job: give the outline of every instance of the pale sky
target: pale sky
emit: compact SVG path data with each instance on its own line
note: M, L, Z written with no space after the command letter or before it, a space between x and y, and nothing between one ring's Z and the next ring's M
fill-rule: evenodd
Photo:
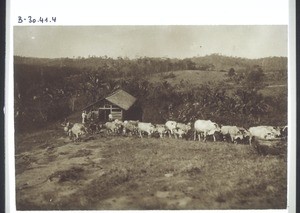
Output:
M35 26L14 26L14 55L33 57L49 58L72 57L102 56L106 55L113 58L122 57L126 57L133 58L146 56L151 57L185 58L197 56L201 56L218 53L223 55L250 58L259 58L273 56L287 56L287 37L287 26L269 25L265 26L253 25L237 26L229 25L210 26L205 26Z

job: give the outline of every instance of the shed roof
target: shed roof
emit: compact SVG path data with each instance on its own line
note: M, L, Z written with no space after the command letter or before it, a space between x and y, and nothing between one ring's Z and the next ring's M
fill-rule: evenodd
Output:
M127 110L135 103L136 99L136 98L131 95L123 90L121 89L119 89L117 90L105 98L108 101L116 105L125 110Z
M121 89L119 89L117 90L106 97L99 100L83 108L83 110L87 109L103 101L104 100L106 100L115 105L123 109L124 110L128 110L135 102L136 100L137 99L125 91Z

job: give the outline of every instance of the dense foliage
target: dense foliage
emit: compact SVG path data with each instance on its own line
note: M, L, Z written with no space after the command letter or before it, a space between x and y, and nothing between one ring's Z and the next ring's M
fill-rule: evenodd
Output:
M154 58L143 58L131 60L122 58L116 59L96 57L75 59L42 59L15 57L15 110L16 126L19 130L44 126L53 121L61 120L72 113L80 110L85 106L105 96L117 88L122 88L138 98L139 103L142 107L144 112L143 120L158 123L171 119L184 122L193 121L197 119L210 119L222 124L233 125L240 125L246 127L257 124L284 125L287 121L287 93L283 92L271 98L261 95L260 90L264 88L268 79L266 73L260 65L244 66L245 69L237 71L232 66L228 71L227 80L219 84L209 80L207 83L191 87L188 81L183 80L178 84L172 85L164 79L169 78L174 78L175 74L161 75L161 81L154 83L147 81L147 76L156 73L171 71L191 69L197 69L200 65L193 62L189 59L182 60ZM273 71L271 77L276 76L280 79L286 79L286 70L284 71Z

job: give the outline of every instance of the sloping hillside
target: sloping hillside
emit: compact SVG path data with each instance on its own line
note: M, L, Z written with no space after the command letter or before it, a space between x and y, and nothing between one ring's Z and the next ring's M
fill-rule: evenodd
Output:
M202 57L194 57L190 59L197 65L195 66L213 65L213 69L218 70L227 70L231 68L233 68L236 70L242 70L252 66L257 65L261 66L264 71L285 70L287 70L287 58L285 57L269 57L257 59L250 59L237 57L233 57L216 54L211 54L213 55L209 55Z
M214 83L218 83L222 82L229 87L226 88L231 89L240 87L244 87L241 85L235 84L229 81L227 72L217 71L211 71L189 70L182 70L178 71L173 71L162 73L150 75L147 79L152 83L157 83L166 81L167 82L174 86L180 84L180 82L188 82L192 86L197 86L205 84L210 82ZM265 80L266 86L260 90L261 93L266 96L276 96L281 95L287 92L287 80L282 79L273 77L276 75L272 72L266 72L266 78Z
M169 83L173 85L178 84L182 81L188 81L191 85L195 85L195 86L203 84L209 82L216 82L225 81L226 77L226 72L214 71L210 71L190 70L182 70L178 71L173 71L157 74L151 75L148 79L149 81L154 83L163 81L167 81Z

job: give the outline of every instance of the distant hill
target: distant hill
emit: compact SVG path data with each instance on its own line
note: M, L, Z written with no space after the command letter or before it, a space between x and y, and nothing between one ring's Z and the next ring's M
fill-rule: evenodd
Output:
M194 57L190 59L199 67L207 66L211 65L213 70L230 70L228 69L233 68L236 70L244 70L252 66L257 65L261 66L264 71L283 70L287 70L287 57L269 57L257 59L251 59L236 57L225 56L217 54L211 54L213 55L209 55L201 57Z

